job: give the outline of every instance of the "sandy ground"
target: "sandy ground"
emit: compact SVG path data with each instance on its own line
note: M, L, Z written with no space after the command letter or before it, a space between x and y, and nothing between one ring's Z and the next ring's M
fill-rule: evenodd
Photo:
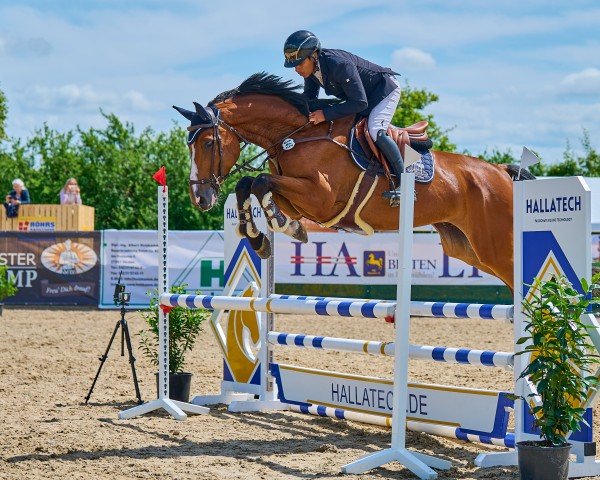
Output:
M231 414L222 406L213 407L210 415L190 416L186 422L176 422L161 411L127 421L118 420L117 412L134 404L135 395L127 358L120 356L120 342L115 342L88 406L83 402L115 324L119 318L118 312L68 310L6 310L0 320L0 413L2 446L0 457L0 479L88 479L92 478L129 479L252 479L368 479L413 478L400 464L390 464L361 476L341 475L340 466L368 453L387 448L390 440L389 429L292 413ZM416 343L512 351L512 333L505 323L463 320L415 319L412 324L411 342ZM476 454L496 448L408 432L406 441L410 447L451 460L453 469L440 473L439 478L474 479L516 479L518 475L515 467L479 469L472 464ZM391 326L381 321L290 316L277 319L277 328L282 331L390 341L394 338ZM511 374L503 370L412 361L410 379L435 383L498 389L510 389ZM276 358L281 362L383 377L391 377L391 359L338 353L326 353L295 349L277 349ZM209 328L205 327L195 349L189 356L187 370L194 373L193 394L216 393L220 382L221 362L218 347ZM155 399L154 369L138 350L137 370L143 399ZM136 312L127 315L132 333L139 332L144 323ZM139 337L133 336L134 347L139 346Z

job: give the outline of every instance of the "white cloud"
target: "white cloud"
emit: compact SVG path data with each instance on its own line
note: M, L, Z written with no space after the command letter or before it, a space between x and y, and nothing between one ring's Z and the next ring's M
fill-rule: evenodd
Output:
M6 52L13 56L22 58L25 57L44 57L50 55L53 50L52 46L44 37L25 37L27 38L17 37L19 38L14 38L7 42L5 48Z
M478 0L464 0L459 7L441 2L423 2L419 9L406 9L405 2L350 0L308 0L292 15L282 0L267 0L219 2L136 0L124 6L119 0L80 2L46 2L39 8L24 6L41 4L19 0L2 0L0 10L0 87L7 95L9 106L8 130L11 135L26 136L44 121L61 130L105 124L99 108L134 123L139 130L148 125L157 130L170 129L173 120L181 122L171 104L191 108L191 100L205 103L220 92L234 87L250 74L262 69L300 82L295 72L282 68L281 45L292 31L306 27L319 35L325 47L345 49L382 65L395 67L411 85L437 94L440 100L428 108L442 128L456 127L449 136L461 148L477 152L495 146L511 146L516 153L525 144L548 156L563 151L567 138L576 146L583 127L589 129L592 139L600 138L600 107L592 95L599 96L597 69L589 68L600 44L593 32L600 21L600 7L576 0L549 10L544 0L507 0L482 9Z
M21 101L32 108L50 110L75 109L85 111L98 111L100 108L109 111L129 109L136 111L145 111L152 107L151 102L140 92L133 90L122 93L111 91L99 91L90 85L67 84L58 87L34 86L23 92Z
M436 63L432 55L419 49L413 48L403 48L394 51L392 54L392 66L400 71L405 70L427 70L435 68Z
M600 70L596 68L587 68L581 71L567 75L561 82L561 93L596 96L600 94Z

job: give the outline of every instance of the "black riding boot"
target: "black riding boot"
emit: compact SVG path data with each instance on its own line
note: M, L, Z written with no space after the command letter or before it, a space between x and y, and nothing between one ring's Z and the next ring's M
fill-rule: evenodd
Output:
M397 145L387 134L384 130L379 130L377 134L376 143L377 147L381 150L388 161L392 171L392 173L396 176L398 188L400 184L400 174L404 172L404 163L401 154ZM383 196L387 198L392 198L399 197L399 190L393 190L384 192Z

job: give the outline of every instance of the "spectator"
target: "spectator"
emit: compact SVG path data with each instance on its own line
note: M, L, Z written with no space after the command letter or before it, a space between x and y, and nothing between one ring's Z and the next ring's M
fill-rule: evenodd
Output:
M6 210L7 217L17 217L20 204L30 204L30 196L28 191L26 188L24 183L21 179L17 178L12 183L13 190L11 190L5 199L4 206Z
M69 178L60 192L60 205L71 204L81 204L80 189L77 182L76 178Z

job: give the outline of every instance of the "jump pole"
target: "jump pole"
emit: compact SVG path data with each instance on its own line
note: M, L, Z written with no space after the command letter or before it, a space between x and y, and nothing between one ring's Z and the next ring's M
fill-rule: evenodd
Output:
M206 414L210 412L209 408L175 400L169 398L169 316L168 311L172 308L159 305L158 310L159 344L159 350L158 354L159 366L158 376L159 388L158 398L119 413L119 419L130 419L162 408L177 420L181 421L187 418L186 412L200 414ZM168 188L165 181L165 185L157 186L158 208L158 290L159 296L169 291L168 272Z
M395 346L394 367L392 433L391 448L365 456L342 467L342 472L352 474L359 474L393 461L397 461L405 466L421 479L431 479L436 478L437 474L431 467L439 469L451 469L451 462L418 452L409 451L406 447L406 433L408 381L411 285L412 265L412 251L415 190L415 174L403 173L401 177L401 198L399 212L399 270L397 280L397 300L395 312Z

